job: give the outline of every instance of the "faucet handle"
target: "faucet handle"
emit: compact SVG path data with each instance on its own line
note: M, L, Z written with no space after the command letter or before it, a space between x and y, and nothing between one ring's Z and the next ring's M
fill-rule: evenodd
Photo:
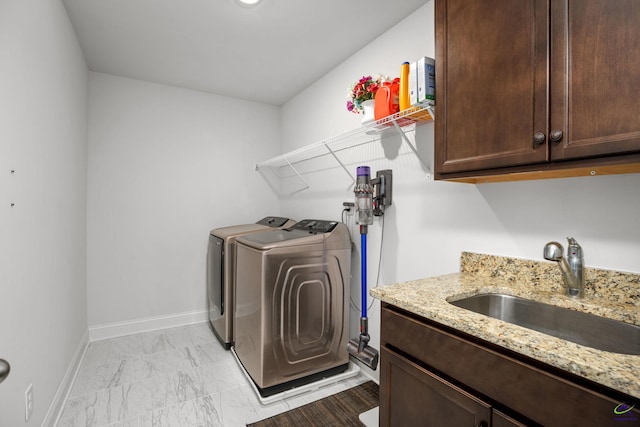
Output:
M580 257L581 259L583 256L583 252L581 247L574 238L570 237L567 237L568 244L567 255L568 256Z

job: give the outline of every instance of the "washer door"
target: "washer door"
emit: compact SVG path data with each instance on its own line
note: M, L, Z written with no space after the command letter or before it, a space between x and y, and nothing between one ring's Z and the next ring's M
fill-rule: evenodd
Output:
M273 358L283 378L303 372L336 364L346 354L344 307L348 300L344 272L338 255L321 251L317 251L298 256L288 256L277 263L272 270L276 275L271 291L266 294L272 296L270 303L273 311L271 318L271 338L273 345Z

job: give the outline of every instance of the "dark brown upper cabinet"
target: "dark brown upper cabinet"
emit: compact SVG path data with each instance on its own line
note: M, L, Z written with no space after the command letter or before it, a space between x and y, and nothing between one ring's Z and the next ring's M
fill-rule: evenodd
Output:
M435 155L435 178L477 182L542 178L591 174L640 172L640 0L436 0L436 85L437 107Z

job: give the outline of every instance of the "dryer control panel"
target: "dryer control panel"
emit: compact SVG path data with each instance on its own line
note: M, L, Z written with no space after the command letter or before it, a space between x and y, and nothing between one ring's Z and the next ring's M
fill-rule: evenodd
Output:
M289 218L279 217L266 217L255 223L257 224L277 228L284 226L289 220Z
M292 230L304 230L313 233L329 233L337 226L338 222L334 221L318 220L309 219L305 219L300 221L290 228Z

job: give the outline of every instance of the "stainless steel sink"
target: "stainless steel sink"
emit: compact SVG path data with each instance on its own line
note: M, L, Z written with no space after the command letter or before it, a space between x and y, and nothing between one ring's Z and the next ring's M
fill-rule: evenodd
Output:
M449 303L474 312L570 341L582 345L605 351L624 354L640 355L640 326L630 324L590 314L522 298L501 294L480 294Z

